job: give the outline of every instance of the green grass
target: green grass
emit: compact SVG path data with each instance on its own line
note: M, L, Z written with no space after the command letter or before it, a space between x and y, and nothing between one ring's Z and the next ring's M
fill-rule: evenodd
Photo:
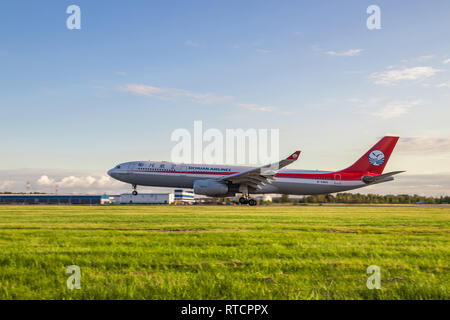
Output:
M70 207L58 206L0 206L0 299L450 299L450 208L406 207L323 207L316 206L256 207L228 207L204 206L184 207L162 206ZM70 265L79 265L82 273L80 290L68 290L66 268ZM378 265L381 269L381 290L369 290L366 286L368 265Z

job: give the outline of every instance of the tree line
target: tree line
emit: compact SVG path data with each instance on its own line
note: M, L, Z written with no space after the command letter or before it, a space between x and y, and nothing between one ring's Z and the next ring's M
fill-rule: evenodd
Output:
M272 199L272 203L296 203L300 204L313 203L331 203L364 204L366 203L371 204L414 204L419 203L442 204L446 204L450 203L450 196L431 197L415 195L409 195L405 194L401 195L385 195L371 194L349 193L338 193L336 194L316 195L292 198L287 195Z

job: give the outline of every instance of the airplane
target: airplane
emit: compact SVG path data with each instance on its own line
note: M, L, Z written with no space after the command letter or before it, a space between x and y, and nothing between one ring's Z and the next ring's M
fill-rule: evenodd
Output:
M382 174L384 169L399 138L394 136L385 136L352 165L346 169L335 171L285 170L280 170L296 161L300 155L300 151L296 151L288 157L278 162L259 167L197 164L181 164L163 161L138 161L122 163L108 171L108 175L115 179L132 185L133 190L132 195L138 195L137 186L148 186L193 189L195 194L213 197L230 197L240 193L239 204L257 205L257 201L251 198L250 194L275 194L306 195L327 194L345 191L394 180L393 176L406 171L396 171Z

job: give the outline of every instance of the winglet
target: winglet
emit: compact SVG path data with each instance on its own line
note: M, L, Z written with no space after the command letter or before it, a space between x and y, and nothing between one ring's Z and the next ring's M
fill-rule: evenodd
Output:
M297 160L301 152L302 151L297 151L295 152L287 158L285 159L288 160L295 160L293 161Z
M270 182L276 174L276 171L291 164L299 158L300 151L296 151L288 157L280 161L270 164L265 165L260 167L250 169L220 178L222 180L230 181L235 184L238 183L250 185L250 186L256 182L256 186L257 186L263 183L270 183Z

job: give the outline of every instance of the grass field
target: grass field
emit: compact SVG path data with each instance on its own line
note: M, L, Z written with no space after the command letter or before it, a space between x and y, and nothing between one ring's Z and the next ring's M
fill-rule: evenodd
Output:
M191 207L157 206L114 206L110 207L48 206L0 206L0 299L450 299L450 208L406 207L329 207L309 206L263 207L197 206ZM67 278L66 267L77 264L81 269L81 290L68 290L66 284ZM366 269L370 264L381 267L381 290L369 290L366 286L367 276Z

